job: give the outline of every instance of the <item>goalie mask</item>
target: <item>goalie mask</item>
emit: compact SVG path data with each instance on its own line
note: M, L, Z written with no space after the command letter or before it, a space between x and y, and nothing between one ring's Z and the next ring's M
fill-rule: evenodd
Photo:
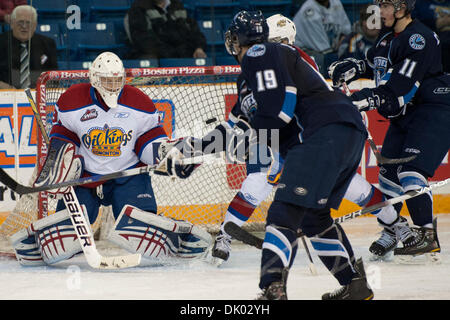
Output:
M119 95L125 83L125 70L121 59L113 53L109 52L104 52L97 57L92 64L89 70L89 77L91 85L96 89L103 99L106 104L111 108L116 108Z
M269 31L268 42L275 42L280 43L286 39L290 45L293 45L295 41L296 29L294 22L281 14L275 14L267 19L267 23L269 27Z

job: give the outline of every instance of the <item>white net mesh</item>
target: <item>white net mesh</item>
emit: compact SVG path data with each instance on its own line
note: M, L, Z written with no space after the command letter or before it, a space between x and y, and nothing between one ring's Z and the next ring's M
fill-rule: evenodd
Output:
M134 69L127 70L127 83L137 87L149 96L164 118L164 127L169 136L173 138L185 136L203 137L226 118L237 97L235 83L239 70L238 68L229 68L230 72L224 67L194 68ZM223 160L202 164L189 179L175 180L162 176L152 175L152 184L160 213L178 219L183 219L205 227L211 232L217 232L226 212L228 205L239 189L246 176L245 165L225 164ZM54 106L60 96L67 88L76 83L88 82L87 71L57 71L44 73L37 87L36 101L49 132L51 128L51 122ZM8 236L19 230L38 218L54 212L57 202L44 193L21 197L14 210L0 228L0 237ZM270 198L258 207L246 225L247 229L254 230L261 229L270 203ZM103 210L94 224L94 230L106 220L110 226L110 218L105 217L107 211ZM45 158L45 149L38 146L38 164Z

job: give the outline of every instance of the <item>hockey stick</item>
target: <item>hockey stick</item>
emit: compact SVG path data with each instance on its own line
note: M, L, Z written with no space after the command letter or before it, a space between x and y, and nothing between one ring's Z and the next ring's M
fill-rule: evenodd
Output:
M139 265L141 260L141 254L133 254L124 256L106 257L102 256L97 250L89 222L88 222L72 186L70 186L69 191L63 194L63 200L76 233L87 262L92 268L99 269L116 269L132 267ZM40 115L36 112L34 112L35 118L38 123L45 141L48 142L49 140L47 133L44 128ZM32 96L27 94L30 103L36 107Z
M381 164L396 164L405 163L410 161L416 158L417 156L415 155L403 158L389 158L382 156L375 143L371 135L367 126L366 125L366 130L368 135L367 140L375 156L378 163ZM342 86L347 96L351 96L351 93L346 83L347 82L342 82Z
M424 187L418 190L411 190L400 196L389 199L386 200L365 208L358 210L338 218L334 219L334 223L341 223L358 217L369 213L389 205L393 205L418 196L428 192L446 185L450 182L450 178L434 183L427 187ZM232 222L227 222L224 226L224 230L231 236L237 240L253 246L261 250L264 240L251 234L251 233L243 229L236 224ZM304 235L301 232L299 235L300 236Z
M37 107L31 94L31 92L29 88L28 88L24 90L25 92L32 109L34 116L41 131L46 144L48 146L50 142L49 143L49 138L47 134L43 123L41 119L41 117L38 111Z
M137 175L154 171L157 167L157 165L148 165L140 167L133 168L122 171L102 175L100 174L68 181L66 181L50 185L45 185L37 187L26 186L18 182L12 178L0 167L0 182L18 194L23 195L67 187L72 187L96 182L100 182L119 178ZM209 158L199 156L192 158L187 158L179 160L179 164L199 164Z
M317 270L314 263L308 246L305 239L305 235L303 235L300 237L303 245L308 257L309 261L309 269L312 275L318 275Z

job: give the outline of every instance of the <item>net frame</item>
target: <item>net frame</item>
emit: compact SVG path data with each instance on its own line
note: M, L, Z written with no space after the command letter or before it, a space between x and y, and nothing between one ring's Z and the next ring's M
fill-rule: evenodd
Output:
M179 67L157 68L136 68L126 69L126 83L139 87L164 79L168 79L168 84L159 84L159 86L170 86L170 79L194 79L202 77L208 77L214 81L210 85L216 85L223 82L230 84L234 94L237 96L235 81L240 72L240 66L207 66L205 67ZM229 204L232 199L239 189L242 182L245 178L245 165L226 164L226 179L233 192L225 202L219 204L213 203L208 210L212 210L219 217L214 221L200 222L188 216L181 214L171 209L169 213L163 208L157 212L178 219L184 219L203 226L210 232L214 233L218 231ZM49 132L51 125L51 120L49 116L49 107L48 96L50 91L58 88L50 88L49 84L56 81L80 81L88 79L89 75L88 70L64 70L62 71L49 71L42 74L38 80L36 88L36 102L42 119ZM263 229L266 214L270 203L270 199L262 203L244 226L247 230L258 231ZM38 218L45 217L49 211L49 202L53 201L47 192L40 192L38 196ZM47 152L46 144L41 134L38 134L37 170L41 168L44 163ZM224 114L214 123L213 128L226 118L226 113L231 110L230 103L230 96L223 96ZM99 224L103 221L112 219L105 219L106 212L102 213L94 224L94 229L99 228L95 224ZM190 210L199 210L197 206L188 201L182 205ZM197 82L183 85L198 86ZM156 186L152 183L155 193L157 193ZM157 198L158 208L161 208L159 203ZM187 210L182 208L177 211Z

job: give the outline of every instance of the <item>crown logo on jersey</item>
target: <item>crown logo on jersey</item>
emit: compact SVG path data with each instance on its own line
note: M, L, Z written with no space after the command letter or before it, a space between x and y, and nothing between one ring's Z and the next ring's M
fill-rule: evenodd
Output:
M106 157L119 157L121 154L121 147L126 145L128 141L132 140L132 129L126 133L121 127L110 127L106 124L102 127L94 127L88 130L88 133L82 136L82 141L85 147L90 150L94 155Z

